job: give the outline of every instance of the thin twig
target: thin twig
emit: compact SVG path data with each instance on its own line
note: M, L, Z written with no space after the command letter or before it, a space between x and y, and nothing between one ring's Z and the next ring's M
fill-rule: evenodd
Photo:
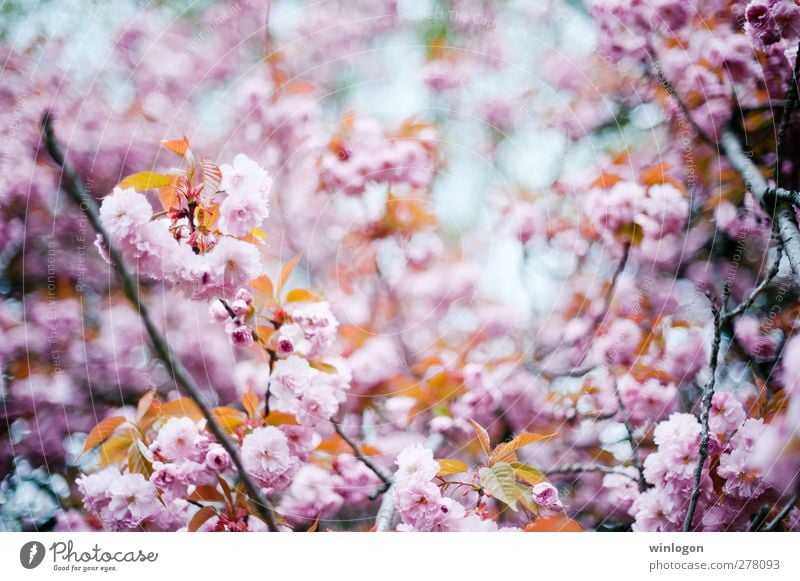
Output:
M796 493L784 506L776 516L776 517L769 522L762 530L765 532L770 532L775 530L783 519L788 515L798 502L798 496Z
M614 391L627 435L627 439L630 443L632 455L632 462L638 473L638 482L640 491L646 490L646 483L644 475L644 468L638 454L638 445L634 436L633 429L627 409L624 403L618 386L618 382L614 379Z
M758 296L770 283L779 272L781 260L783 255L783 245L782 241L778 236L778 241L775 258L767 274L763 279L751 292L747 299L730 311L723 313L722 318L723 321L729 321L748 309L754 302Z
M623 254L619 261L610 281L610 286L605 298L603 309L591 322L587 331L583 336L592 338L604 322L610 310L616 290L619 278L624 271L630 255L631 243L627 241L623 248ZM582 351L576 363L571 368L560 370L551 370L539 366L532 362L528 363L526 368L535 373L540 373L547 377L580 377L591 371L595 367L582 367L590 349L588 345ZM542 354L546 356L552 354L553 350Z
M210 430L229 455L249 493L251 500L270 531L277 531L278 527L269 505L263 496L260 489L245 470L238 450L219 423L201 394L201 390L179 359L172 354L166 341L154 323L147 306L139 297L138 285L126 266L122 255L100 220L97 204L74 169L67 162L54 134L51 115L48 111L42 118L43 139L48 153L61 170L60 182L62 188L82 211L94 229L100 236L109 256L112 265L120 281L124 294L137 311L153 346L155 354L167 367L176 382L198 406L206 420Z
M371 459L364 455L357 443L352 440L344 431L338 422L332 421L332 423L336 432L353 450L355 457L363 463L368 468L383 482L384 486L381 492L384 492L388 489L392 482L391 476L387 475L381 467L374 463Z
M618 474L626 477L638 483L640 479L630 473L622 468L618 467L607 466L599 464L569 464L560 466L544 471L547 476L560 475L564 475L588 473Z
M701 403L701 439L698 454L698 462L694 472L694 480L689 505L682 530L686 532L691 530L692 523L700 493L703 469L708 455L709 435L709 418L714 392L721 340L722 330L722 322L720 309L712 299L711 307L714 319L714 335L710 363L710 377L705 386Z

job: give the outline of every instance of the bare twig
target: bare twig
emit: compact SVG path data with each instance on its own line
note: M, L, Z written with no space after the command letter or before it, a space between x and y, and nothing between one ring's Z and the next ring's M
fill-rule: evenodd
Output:
M592 338L608 316L619 279L625 269L630 255L631 243L627 242L623 248L623 253L611 278L602 311L592 320L584 337ZM580 377L591 371L595 367L584 367L583 364L590 350L590 344L582 351L576 363L571 368L560 370L549 370L530 361L526 366L532 373L540 373L546 377ZM543 354L544 357L553 353L554 349Z
M391 476L386 474L384 470L365 455L363 453L357 443L352 440L344 431L338 422L332 421L335 431L353 450L355 457L363 463L368 468L383 482L384 486L382 492L384 492L388 489L392 482Z
M733 309L722 314L723 321L729 321L748 309L754 302L758 296L769 284L779 272L781 260L783 256L783 245L782 240L778 237L778 244L776 250L776 255L774 261L767 274L758 285L754 287L747 299Z
M394 491L395 483L393 482L386 491L384 495L376 517L376 532L385 532L391 529L393 523L395 511ZM434 434L427 439L423 446L435 452L442 444L444 439L441 434Z
M712 309L714 320L714 334L710 362L710 376L705 386L701 403L701 438L698 453L698 461L694 473L694 480L689 505L683 527L684 532L690 531L697 504L699 499L702 477L702 472L708 455L709 433L709 418L715 386L722 331L722 322L720 309L712 299Z
M644 475L644 468L638 454L638 445L634 436L633 429L627 409L623 401L616 379L614 381L614 391L626 432L627 438L631 446L632 462L638 473L638 482L640 491L644 491L646 487L646 483Z
M277 531L278 527L271 509L260 489L245 470L238 450L214 416L210 408L202 396L200 388L178 358L173 355L166 341L154 323L147 306L139 297L138 284L126 266L122 255L100 220L96 202L87 190L77 173L67 162L53 132L52 119L48 111L42 118L43 139L48 153L61 170L61 187L85 215L94 229L100 236L119 279L125 296L136 309L149 337L156 355L167 366L175 381L199 407L206 420L210 430L230 456L260 516L266 524L270 531Z
M770 532L775 530L783 519L788 515L798 502L798 495L794 494L778 513L762 530L766 532Z
M639 478L631 474L623 468L619 467L607 466L599 464L571 464L556 467L543 472L548 476L590 473L618 474L626 477L639 484Z

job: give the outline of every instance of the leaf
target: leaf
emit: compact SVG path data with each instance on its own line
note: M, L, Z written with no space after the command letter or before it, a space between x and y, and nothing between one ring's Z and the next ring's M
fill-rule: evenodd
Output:
M312 293L306 289L293 289L287 293L286 298L286 302L316 301L321 301L320 297Z
M185 135L179 140L161 140L161 145L180 157L183 158L190 146L189 142Z
M83 453L97 446L103 442L121 425L127 421L125 417L121 416L116 416L102 420L89 433L83 448Z
M300 253L291 260L282 266L279 276L278 283L278 294L280 295L285 284L291 275L300 260L301 256Z
M223 406L212 409L212 414L218 421L223 428L229 433L234 431L245 422L246 416L241 412L233 408Z
M522 463L515 462L510 464L514 470L517 478L524 481L532 486L547 481L546 476L540 471L532 467Z
M315 520L312 524L307 530L306 532L317 532L319 525L320 517L319 513Z
M617 234L622 240L627 241L635 246L639 246L644 236L644 230L639 224L632 222L622 226L618 229Z
M173 178L169 184L158 189L158 198L164 211L169 211L180 206L180 195L182 190L179 186L180 180L183 179L179 176L173 176Z
M258 414L259 400L258 395L251 389L241 396L241 401L243 406L248 415L252 419L258 418Z
M100 447L100 462L102 466L118 463L125 459L128 453L128 449L135 439L138 438L139 432L135 429L131 428L118 435L110 438Z
M149 451L141 440L137 439L133 443L128 450L128 464L130 473L138 473L143 475L145 479L149 479L153 472L152 461Z
M188 417L194 421L198 421L204 417L202 412L197 404L189 398L182 397L177 399L161 404L159 408L159 415L165 417Z
M309 366L325 373L333 374L337 374L338 372L337 368L331 364L326 363L318 361L309 361Z
M481 486L486 493L509 506L512 510L517 511L517 497L516 478L514 469L508 463L498 463L491 467L484 467L479 470L479 475Z
M582 532L585 530L577 522L562 515L557 515L549 517L540 518L530 522L522 530L526 532Z
M194 532L196 531L211 518L217 515L216 509L209 506L204 506L197 511L189 522L187 528L188 532Z
M146 417L151 409L157 395L155 389L149 389L139 400L137 404L137 413L136 415L137 423Z
M439 463L440 469L436 476L441 476L460 473L468 472L469 468L465 462L455 459L438 459L435 461Z
M487 456L490 454L490 438L488 432L474 420L470 419L470 423L471 423L474 429L481 446Z
M209 485L198 485L191 494L187 496L187 500L197 502L217 502L224 503L225 499L215 486Z
M264 302L270 303L274 302L274 289L273 284L269 276L265 275L262 275L249 282L254 292L261 301Z
M556 434L542 435L525 432L514 437L511 441L499 444L492 453L489 460L490 464L501 461L506 457L512 454L517 450L521 448L536 442L553 437Z
M173 180L173 176L146 171L131 175L125 178L119 183L119 187L124 188L133 188L139 191L144 191L152 189L165 187L171 185Z

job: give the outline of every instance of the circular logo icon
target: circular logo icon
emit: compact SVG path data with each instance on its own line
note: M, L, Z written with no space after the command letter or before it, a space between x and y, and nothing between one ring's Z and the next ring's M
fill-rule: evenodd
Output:
M32 541L24 544L20 551L20 561L23 567L27 569L33 569L39 566L42 562L45 556L45 548L43 544L37 541Z

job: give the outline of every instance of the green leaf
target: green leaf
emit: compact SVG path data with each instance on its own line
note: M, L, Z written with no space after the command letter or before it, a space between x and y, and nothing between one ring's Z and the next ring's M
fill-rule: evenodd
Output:
M484 492L509 506L512 510L517 511L518 492L515 473L511 465L506 463L501 462L489 467L480 468L479 472L480 482Z

